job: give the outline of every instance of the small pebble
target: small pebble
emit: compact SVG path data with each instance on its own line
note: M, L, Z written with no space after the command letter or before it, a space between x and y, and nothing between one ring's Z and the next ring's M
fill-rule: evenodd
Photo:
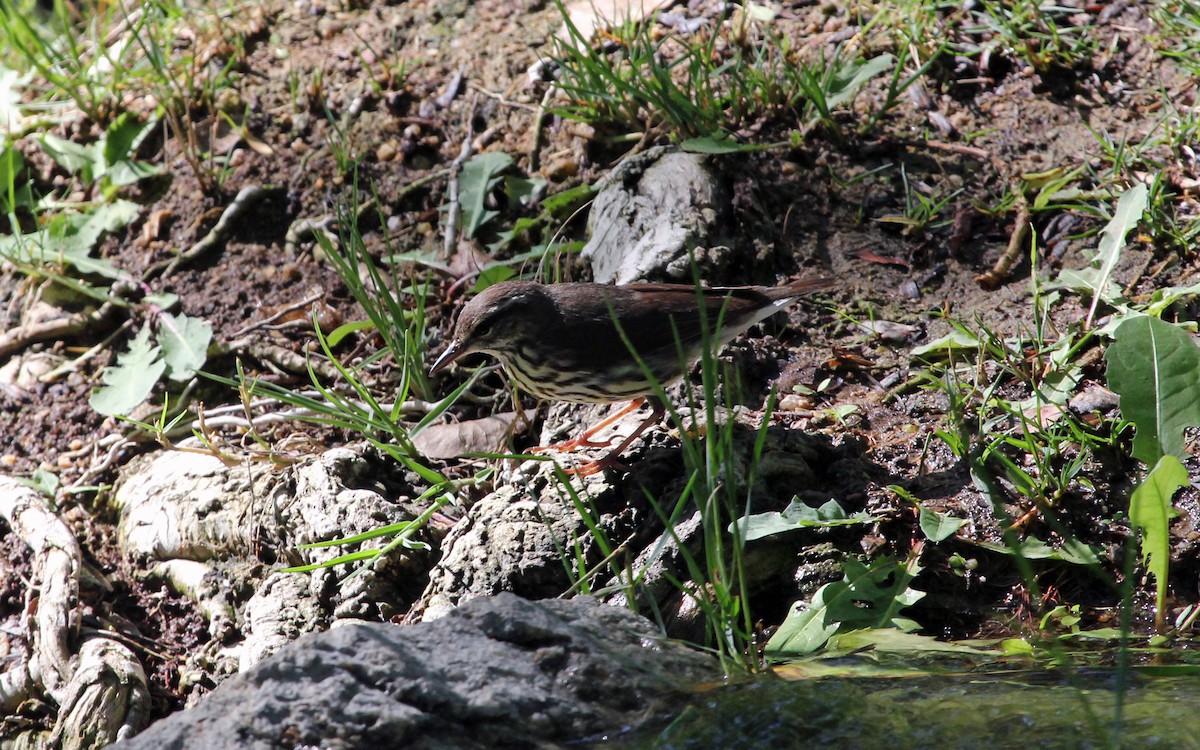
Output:
M394 160L398 152L397 146L393 142L389 141L380 144L376 149L376 158L381 163L386 163Z

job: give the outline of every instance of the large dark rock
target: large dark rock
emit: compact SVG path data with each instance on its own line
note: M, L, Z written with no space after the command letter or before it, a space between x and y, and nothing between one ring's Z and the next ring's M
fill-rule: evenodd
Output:
M663 703L694 683L715 677L716 664L703 655L658 638L649 622L628 611L583 598L566 601L528 602L508 593L472 601L441 619L408 627L379 624L351 625L298 639L248 672L226 681L197 707L171 716L117 747L124 750L182 748L270 748L311 746L324 748L508 748L542 746L626 729L665 711Z

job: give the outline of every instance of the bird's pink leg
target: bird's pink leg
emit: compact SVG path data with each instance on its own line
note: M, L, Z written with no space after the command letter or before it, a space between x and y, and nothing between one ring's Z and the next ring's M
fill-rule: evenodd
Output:
M584 477L609 469L625 469L629 468L616 459L641 435L654 424L658 423L666 412L666 407L656 399L652 403L653 409L651 414L639 426L614 449L600 459L566 470L567 474Z
M551 451L562 452L589 447L607 447L613 443L614 438L604 442L597 442L589 439L594 435L613 424L626 415L640 408L646 400L643 396L633 400L626 406L585 431L576 438L552 445L536 447L529 451L535 453Z

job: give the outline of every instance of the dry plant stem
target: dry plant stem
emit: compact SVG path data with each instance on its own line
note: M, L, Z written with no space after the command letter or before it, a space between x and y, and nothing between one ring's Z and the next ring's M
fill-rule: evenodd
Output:
M448 261L452 256L455 248L458 235L458 226L461 209L459 198L459 176L463 165L473 152L473 116L475 109L475 102L473 101L466 119L466 131L463 137L460 152L451 165L448 189L448 207L443 242L443 260Z
M992 155L983 149L959 144L934 141L924 141L926 147L948 152L962 154L983 161L994 161Z
M546 117L546 111L549 103L556 94L558 89L551 84L547 89L535 112L532 133L532 140L528 155L530 172L536 172L540 167L540 153Z
M224 211L215 226L200 240L174 258L157 263L149 267L143 276L144 281L148 281L159 276L168 277L182 264L191 263L213 249L226 238L232 227L233 222L239 218L255 204L276 190L257 186L248 186L239 191L236 197Z
M240 338L261 327L267 326L284 316L318 301L325 296L325 292L318 292L285 307L279 310L267 317L242 328L232 334L233 339Z
M1026 246L1030 231L1030 213L1026 199L1021 194L1018 198L1016 222L1006 250L991 270L979 275L974 279L983 290L991 291L996 289L1003 284L1012 268L1026 252Z
M473 82L468 84L469 89L489 98L493 99L509 107L516 109L521 109L532 112L536 112L538 108L532 105L521 102L512 101L502 94L485 89Z
M79 572L81 568L81 550L71 530L57 517L41 494L11 478L0 476L0 514L16 536L32 550L34 561L34 578L40 590L32 596L37 599L35 613L25 622L32 645L28 660L15 668L28 671L34 685L40 685L57 703L62 704L66 696L66 686L74 670L69 649L79 630L79 613L76 609L79 595Z
M80 366L90 360L102 351L106 351L116 340L127 332L133 325L132 319L126 319L120 326L102 341L89 349L74 359L65 362L61 365L39 377L38 381L44 383L54 382L63 375L78 370Z
M320 360L310 360L285 347L269 344L247 336L217 347L221 354L244 353L262 362L277 365L281 370L290 374L307 374L310 366L314 372L329 381L336 380L340 374L332 365Z
M105 302L96 310L85 313L77 313L58 319L30 325L23 325L0 335L0 358L4 358L37 342L75 337L91 330L97 329L109 319L116 311L118 306L111 302Z
M299 244L313 239L319 232L336 243L337 239L333 233L338 223L338 216L332 215L327 215L316 218L299 218L291 224L285 234L284 247L289 252L294 252ZM375 205L375 198L369 198L357 206L352 219L356 221L370 208ZM400 195L406 195L418 183L424 184L447 172L446 169L415 181L404 189Z

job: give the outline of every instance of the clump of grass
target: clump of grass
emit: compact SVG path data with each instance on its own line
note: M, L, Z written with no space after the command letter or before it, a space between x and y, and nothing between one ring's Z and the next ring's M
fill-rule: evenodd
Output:
M639 21L628 20L605 33L606 44L596 46L580 32L557 0L568 30L568 39L557 41L553 58L560 72L556 84L569 101L557 108L566 117L608 126L665 135L676 140L734 134L763 120L783 120L789 128L806 129L817 121L837 135L840 129L832 110L853 98L867 81L893 67L892 55L882 55L866 60L845 46L837 46L827 57L819 54L806 58L788 37L771 32L768 24L753 20L745 9L709 28L703 25L690 34L660 33L655 16Z

